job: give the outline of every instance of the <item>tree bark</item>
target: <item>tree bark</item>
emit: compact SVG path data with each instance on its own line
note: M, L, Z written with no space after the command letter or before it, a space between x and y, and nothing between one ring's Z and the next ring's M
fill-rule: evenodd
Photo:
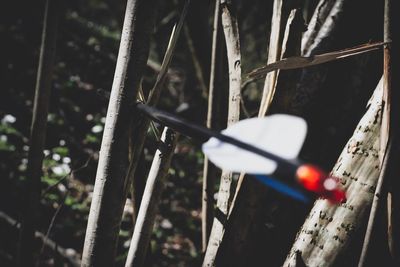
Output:
M383 91L381 79L368 105L368 109L358 125L352 137L347 143L331 173L332 176L339 178L342 186L346 191L347 198L346 202L339 205L332 205L326 200L321 199L316 201L313 208L297 236L293 246L283 266L296 266L296 257L300 255L307 266L339 266L344 263L340 262L341 258L356 232L365 221L368 209L373 199L380 168L379 152L380 146L380 133Z
M228 117L227 124L228 126L238 121L240 116L241 82L241 59L239 33L238 24L232 1L221 1L221 19L225 36L228 60L229 76L229 92ZM229 205L232 177L232 173L223 170L221 177L217 203L217 209L220 214L219 218L215 217L212 228L203 264L203 266L213 266L215 265L214 261L224 232L224 222L227 218L229 209Z
M45 8L39 63L35 91L33 114L30 132L30 144L28 156L27 177L25 192L26 201L20 237L18 262L20 266L34 266L34 252L36 251L35 240L35 232L38 218L40 202L43 153L46 138L47 118L51 89L51 85L56 46L56 40L59 12L59 1L55 0L47 0Z
M142 77L148 56L150 37L154 23L157 0L128 0L126 10L115 74L109 103L100 154L93 196L88 222L82 258L82 266L113 266L122 213L126 198L128 181L127 169L128 165L128 146L129 126L132 115L132 102L136 99L140 82Z
M267 64L275 62L279 60L281 56L281 30L283 26L284 22L283 17L283 0L274 0L273 11L271 25L271 29L269 45L268 54ZM265 116L272 100L275 89L276 82L277 76L278 71L272 71L266 75L260 107L258 115L260 117Z
M266 187L260 185L257 181L250 177L245 178L241 175L238 182L237 191L231 206L232 214L229 215L229 220L226 225L225 230L224 237L222 241L216 259L217 266L242 266L248 264L255 264L257 261L248 257L250 251L254 252L255 242L256 237L252 234L259 230L260 224L256 222L260 216L260 212L263 208L268 190ZM301 34L303 27L300 10L293 9L289 17L284 34L284 39L281 50L286 56L293 55L298 55L300 51ZM275 77L280 82L276 84L283 91L290 90L292 83L297 80L293 78L289 79L291 73L296 72L295 70L285 70Z

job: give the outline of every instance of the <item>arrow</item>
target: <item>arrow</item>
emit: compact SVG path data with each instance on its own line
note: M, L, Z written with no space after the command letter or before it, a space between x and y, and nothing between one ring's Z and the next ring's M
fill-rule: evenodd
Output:
M154 120L188 136L199 139L204 142L202 149L212 163L221 168L234 172L244 172L254 175L257 179L278 191L305 202L310 193L327 199L334 203L345 201L345 194L339 187L339 182L337 178L331 177L321 169L311 164L304 163L297 158L305 139L307 128L306 122L301 118L294 116L282 114L277 114L262 118L254 118L242 120L219 133L204 127L194 124L167 112L159 110L141 103L136 103L135 107L144 114ZM297 187L301 186L304 190L295 190L288 185ZM282 181L271 178L269 176L282 178Z

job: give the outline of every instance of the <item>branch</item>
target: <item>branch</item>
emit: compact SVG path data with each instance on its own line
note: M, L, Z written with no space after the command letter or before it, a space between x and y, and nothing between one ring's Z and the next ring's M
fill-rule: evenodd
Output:
M385 45L389 42L377 42L370 44L366 44L333 52L325 53L308 57L304 56L298 56L286 58L256 69L247 74L249 78L262 78L270 72L278 70L288 70L293 69L304 68L321 64L349 57L376 50Z
M79 267L81 263L80 260L80 254L73 249L71 248L64 248L58 245L56 242L49 239L42 233L37 231L35 231L35 237L40 239L45 247L57 253L58 254L66 261L72 266L77 267ZM21 225L21 223L17 222L17 221L6 214L0 211L0 220L5 223L9 225L18 229L20 229Z
M207 247L208 240L211 230L214 214L213 215L214 205L214 197L215 171L215 166L211 165L205 155L204 157L203 175L202 196L202 251L205 252ZM212 47L209 88L208 93L208 100L207 119L206 126L210 129L213 125L213 116L215 112L213 109L215 98L215 90L217 70L217 65L216 63L217 59L218 43L219 39L218 36L220 21L220 4L219 0L215 0L215 5L213 26Z
M158 209L158 205L164 188L164 180L167 175L176 144L179 135L169 128L164 128L159 147L154 157L147 181L140 207L135 226L125 266L143 266L150 240L154 224L155 217Z

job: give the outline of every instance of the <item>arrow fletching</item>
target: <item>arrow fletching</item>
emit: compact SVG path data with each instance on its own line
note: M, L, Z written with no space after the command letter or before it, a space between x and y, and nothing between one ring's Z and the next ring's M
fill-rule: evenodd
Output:
M305 121L301 118L294 116L283 114L277 114L262 118L254 118L243 120L229 127L220 133L237 139L288 160L295 159L298 155L301 149L305 139L307 131L307 126ZM252 174L271 174L277 169L277 162L233 145L221 141L216 138L212 137L202 146L202 150L209 160L222 169L228 170L234 172L244 172Z

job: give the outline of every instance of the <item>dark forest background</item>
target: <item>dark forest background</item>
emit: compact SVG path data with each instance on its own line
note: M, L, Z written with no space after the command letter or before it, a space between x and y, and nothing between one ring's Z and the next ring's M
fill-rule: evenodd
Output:
M42 194L38 230L64 248L70 248L80 254L82 250L108 101L108 94L112 85L126 1L96 0L81 1L72 0L63 2L58 33L55 67L53 76L42 182ZM0 212L19 221L25 204L22 196L26 175L28 140L45 1L30 1L16 0L4 2L0 12L0 120ZM324 89L317 93L300 115L306 118L311 130L301 157L328 169L332 167L363 113L367 102L381 75L382 64L381 53L377 51L322 65L330 71L324 82ZM203 156L200 149L200 142L182 136L179 140L168 176L151 242L147 263L156 266L197 266L202 262L201 241L201 184ZM215 1L192 1L184 30L179 40L158 107L178 114L198 124L205 125L211 46L212 22ZM257 233L260 245L257 250L271 251L267 257L272 267L282 263L301 224L310 208L271 191L266 201L265 210L258 222L263 225L263 231ZM236 0L235 4L237 8L241 42L243 75L266 63L273 0ZM333 38L330 49L340 49L382 39L382 26L381 17L383 6L375 1L353 1L352 6L364 5L363 11L343 18L338 30L342 34ZM143 89L146 95L155 81L173 25L177 20L184 1L159 1L155 30L151 40L150 55L143 82ZM2 219L0 223L0 266L13 266L17 251L18 229ZM117 265L124 265L132 232L132 202L128 201L125 208L118 248ZM250 115L257 114L263 81L249 82L242 93L244 106ZM145 176L150 166L157 144L154 134L149 131L138 172ZM54 252L46 248L41 253L41 266L55 266L57 262ZM227 97L227 75L220 78L220 94ZM226 103L222 100L218 106L220 118L226 117ZM311 14L318 1L310 0L307 11ZM263 259L255 257L251 259L254 264ZM221 118L218 128L225 128ZM221 58L225 65L227 59ZM266 239L275 241L265 243Z

